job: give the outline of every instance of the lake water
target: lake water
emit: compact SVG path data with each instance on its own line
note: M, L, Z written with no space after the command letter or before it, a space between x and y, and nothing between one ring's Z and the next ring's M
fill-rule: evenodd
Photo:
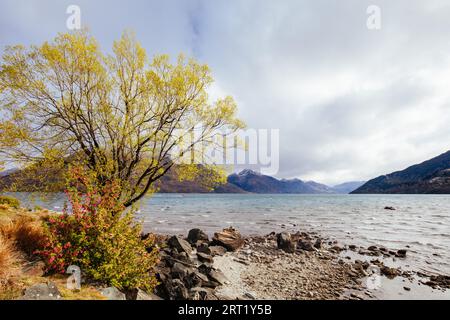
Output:
M146 198L141 203L137 217L144 222L145 231L172 234L186 234L189 229L196 227L200 228L211 234L228 226L236 227L242 234L265 234L275 231L285 230L292 231L315 231L324 236L330 237L343 243L367 246L372 245L382 245L392 249L409 248L408 264L413 270L450 274L450 195L265 195L243 194L157 194ZM43 201L35 198L35 204L55 210L62 210L64 199L60 194ZM28 199L28 194L16 194L19 198ZM383 210L387 206L396 207L395 211Z

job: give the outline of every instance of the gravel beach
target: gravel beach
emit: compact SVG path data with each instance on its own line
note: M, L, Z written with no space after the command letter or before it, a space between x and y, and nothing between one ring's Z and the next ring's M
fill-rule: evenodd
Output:
M257 236L242 237L238 231L230 227L214 234L211 241L202 230L192 229L186 239L181 236L166 237L159 270L161 284L157 289L157 294L165 299L206 299L237 300L259 299L282 300L344 300L383 299L450 299L450 277L446 275L437 275L425 274L419 271L404 270L400 265L396 266L393 262L406 262L408 255L408 250L372 246L364 248L351 245L341 244L313 233L299 232L292 234L286 232Z

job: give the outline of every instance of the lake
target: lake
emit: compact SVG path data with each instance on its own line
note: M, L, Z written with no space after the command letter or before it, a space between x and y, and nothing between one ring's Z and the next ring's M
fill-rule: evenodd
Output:
M169 234L186 234L189 229L199 227L210 234L225 227L232 226L238 229L243 234L265 234L275 231L315 231L324 236L330 237L343 243L367 246L372 245L380 245L395 249L408 248L409 254L405 268L421 271L450 274L450 195L283 195L231 194L158 194L144 198L141 202L137 218L144 222L145 231ZM64 195L55 194L44 201L38 198L31 200L29 194L22 193L14 195L31 206L38 205L54 210L62 210L64 202ZM386 206L395 207L395 211L384 210Z

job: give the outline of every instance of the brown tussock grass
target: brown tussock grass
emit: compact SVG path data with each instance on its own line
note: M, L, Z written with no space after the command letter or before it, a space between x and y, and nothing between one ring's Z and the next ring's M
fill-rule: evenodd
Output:
M20 260L16 250L12 241L4 237L0 232L0 288L4 288L11 284L13 278L18 275L20 271L19 264Z
M43 248L46 239L42 225L40 221L35 221L32 217L20 216L15 219L9 223L5 224L0 227L0 232L4 238L8 239L14 244L16 248L24 253L28 257L32 257L35 251Z

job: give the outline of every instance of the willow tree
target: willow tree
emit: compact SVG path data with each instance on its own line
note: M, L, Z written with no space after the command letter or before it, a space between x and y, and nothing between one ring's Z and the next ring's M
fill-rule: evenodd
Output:
M211 102L207 91L213 80L208 66L182 56L172 63L167 55L157 55L150 61L147 57L146 52L130 33L125 32L113 46L112 54L102 54L95 39L85 31L58 35L55 39L40 46L14 46L6 48L0 68L0 153L3 160L33 168L48 164L79 165L93 173L97 182L102 185L113 180L119 180L122 186L122 199L125 206L130 206L152 190L156 181L169 171L177 160L194 153L198 145L213 145L215 135L230 135L244 126L236 116L236 104L230 96ZM199 166L183 166L190 176L194 176ZM215 180L221 175L213 175Z

